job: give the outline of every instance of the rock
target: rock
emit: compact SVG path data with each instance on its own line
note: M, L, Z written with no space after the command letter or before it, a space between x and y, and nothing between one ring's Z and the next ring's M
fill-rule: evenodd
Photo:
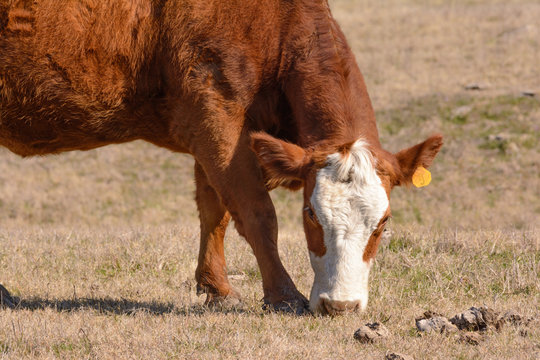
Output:
M486 307L475 308L477 307L471 307L471 308L461 313L456 315L450 319L450 322L455 325L461 330L478 331L485 331L489 326L493 326L498 330L502 325L502 321L498 313L491 309Z
M466 106L461 106L457 108L455 108L452 112L452 116L455 117L463 117L467 116L472 110L473 108L474 107L465 105Z
M536 95L537 94L533 91L525 90L527 91L522 91L521 94L522 96L531 97L535 97Z
M478 333L474 332L471 332L467 333L463 333L459 335L458 341L471 344L472 345L477 345L481 342L485 340L484 336Z
M394 232L390 228L386 227L383 231L383 233L381 237L381 239L383 243L387 243L390 242L392 235L393 237Z
M511 143L508 143L505 149L505 153L510 154L518 154L519 152L519 148L517 144L513 142L509 142Z
M488 88L488 86L484 84L475 83L471 83L464 86L465 91L466 90L476 90L474 91L484 90Z
M398 353L387 353L385 356L385 360L414 360L413 357L406 355Z
M377 340L388 337L390 334L389 330L382 324L377 322L372 323L368 323L362 326L354 332L354 338L362 343L372 343Z
M492 134L487 137L488 141L505 142L509 140L510 138L511 137L507 134L505 133L502 133L498 134Z

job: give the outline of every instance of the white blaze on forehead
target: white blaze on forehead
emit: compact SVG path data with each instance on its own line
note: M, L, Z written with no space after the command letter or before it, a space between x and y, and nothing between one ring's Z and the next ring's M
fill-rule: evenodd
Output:
M371 262L363 262L363 255L369 239L389 205L387 195L375 168L375 160L364 142L358 139L352 147L349 154L343 155L338 153L328 156L327 165L317 173L316 184L311 199L311 203L324 232L325 255L320 258L310 252L310 258L315 274L315 279L310 300L310 307L315 308L320 298L341 301L360 301L362 309L366 306L368 294L368 278Z

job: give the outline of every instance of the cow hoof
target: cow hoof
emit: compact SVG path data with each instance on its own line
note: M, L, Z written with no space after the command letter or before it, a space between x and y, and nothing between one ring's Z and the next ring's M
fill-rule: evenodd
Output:
M207 297L205 301L205 305L212 309L238 309L243 308L243 304L244 305L238 292L232 289L231 289L230 293L225 296L218 295L210 293L207 293Z
M12 297L6 288L0 284L0 307L15 308L18 303L16 299Z
M272 304L268 300L264 299L263 310L294 314L299 316L311 314L309 307L309 301L303 296L301 295L293 299L280 301Z

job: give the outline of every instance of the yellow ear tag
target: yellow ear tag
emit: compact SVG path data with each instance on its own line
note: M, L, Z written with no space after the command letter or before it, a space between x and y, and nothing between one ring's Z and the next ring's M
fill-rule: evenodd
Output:
M421 166L419 166L416 170L412 177L412 181L414 185L415 186L419 188L422 187L429 185L431 181L431 174L428 170Z

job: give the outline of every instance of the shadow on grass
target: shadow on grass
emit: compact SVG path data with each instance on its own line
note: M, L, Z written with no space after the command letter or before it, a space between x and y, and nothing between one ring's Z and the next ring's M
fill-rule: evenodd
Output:
M32 298L19 300L13 310L41 310L49 308L61 312L73 312L81 310L94 310L102 314L109 315L134 315L140 313L154 315L164 315L169 314L183 316L198 316L210 313L228 314L233 313L237 314L246 312L246 310L238 307L222 307L216 306L211 308L203 305L190 305L178 308L171 303L151 302L142 302L123 299L97 298L49 299Z

